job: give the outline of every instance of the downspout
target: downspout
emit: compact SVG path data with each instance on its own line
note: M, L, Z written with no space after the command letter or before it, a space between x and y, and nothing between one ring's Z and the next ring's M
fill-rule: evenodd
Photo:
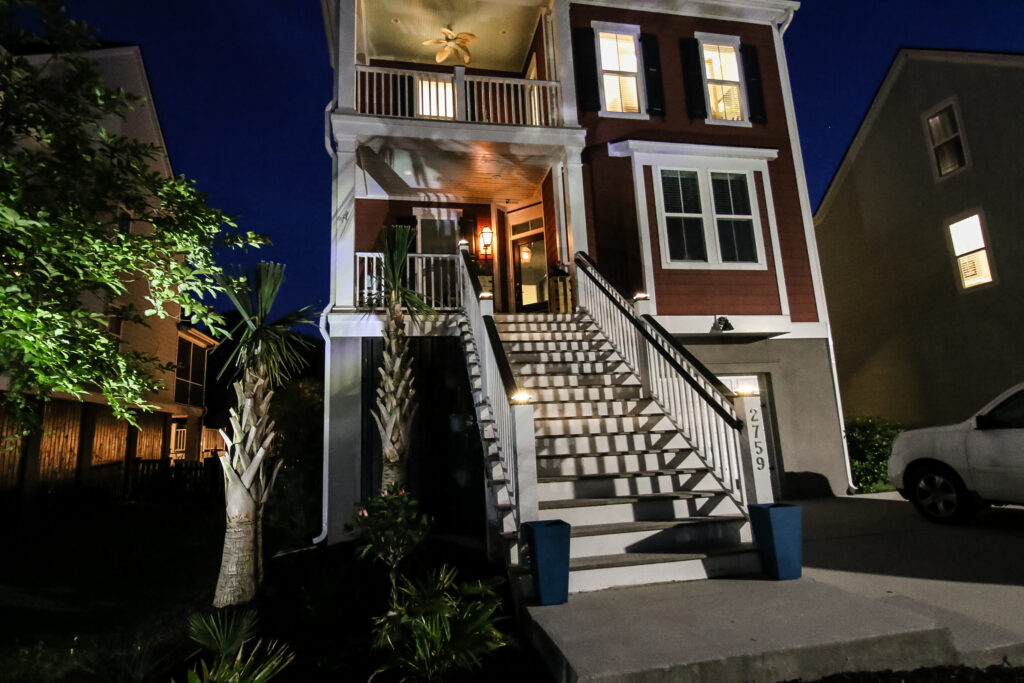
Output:
M785 10L785 15L783 20L778 28L779 36L782 37L785 33L792 21L794 17L794 10L792 8Z
M329 462L329 440L327 436L329 432L330 401L329 388L329 379L331 375L331 341L327 326L327 316L333 305L333 291L330 300L319 315L318 328L325 343L324 351L325 355L324 386L323 427L324 440L323 444L322 487L322 506L321 533L312 540L313 545L321 544L326 540L328 532L328 492L329 480L328 476ZM336 96L326 104L324 112L324 144L333 166L336 159L336 153L331 133L330 114L336 107Z

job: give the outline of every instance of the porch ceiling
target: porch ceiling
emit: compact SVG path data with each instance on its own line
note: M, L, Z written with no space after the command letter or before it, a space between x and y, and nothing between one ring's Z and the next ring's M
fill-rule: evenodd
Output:
M441 27L458 32L474 33L478 38L468 47L472 55L471 67L516 72L521 70L533 36L542 3L531 0L518 0L514 3L484 2L477 0L360 0L362 47L365 57L419 63L433 63L439 46L424 46L421 41L442 37ZM444 62L449 65L462 64L454 56Z
M537 192L545 175L558 156L550 147L504 143L431 140L388 137L374 137L361 142L358 149L358 161L361 171L366 174L368 186L377 185L385 196L396 197L434 196L439 199L482 202L496 201L511 208L531 200Z

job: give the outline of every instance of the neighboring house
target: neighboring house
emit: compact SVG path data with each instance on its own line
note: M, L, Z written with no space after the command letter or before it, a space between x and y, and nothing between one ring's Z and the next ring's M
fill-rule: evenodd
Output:
M1024 378L1024 361L1018 352L1020 303L1024 298L1024 242L1019 235L1024 199L1020 187L1024 174L1018 151L1024 144L1024 131L1004 118L1024 96L1024 55L911 49L900 49L816 213L815 222L832 321L842 399L846 417L877 415L910 427L951 423L966 419L995 396Z
M217 447L214 433L203 433L205 369L207 352L215 340L179 321L176 309L169 318L149 318L145 326L111 317L110 333L121 338L128 348L156 358L160 365L175 365L177 369L160 373L164 388L146 397L155 410L137 413L141 430L115 418L102 395L89 393L80 401L69 395L57 393L44 406L41 437L26 440L19 448L0 450L0 492L18 490L27 493L56 490L71 486L95 486L121 493L135 460L200 460L204 452ZM108 130L165 148L139 47L121 46L92 50L87 55L96 61L98 70L107 82L146 99L122 120L116 119L106 122ZM146 281L133 281L113 305L133 304L137 310L145 310ZM16 433L16 427L0 411L0 436ZM173 172L166 156L154 160L155 171L168 175ZM147 230L147 226L124 220L120 230ZM104 305L97 297L95 306Z
M644 581L699 577L749 567L745 503L783 496L844 494L849 483L823 293L782 37L799 3L782 0L554 0L458 3L452 11L414 0L323 0L324 15L336 79L327 135L334 164L331 303L323 317L328 348L324 536L329 542L341 539L355 502L375 491L366 471L378 438L368 418L375 378L373 351L381 320L359 308L379 285L379 235L387 225L418 225L418 253L410 258L410 280L445 317L410 332L460 338L485 448L490 548L503 544L516 564L519 524L535 519L563 518L573 525L574 591ZM688 565L672 554L691 550L699 561ZM433 402L435 387L419 384L420 397ZM473 33L465 60L458 33ZM738 552L718 562L706 550ZM760 398L737 400L729 387Z

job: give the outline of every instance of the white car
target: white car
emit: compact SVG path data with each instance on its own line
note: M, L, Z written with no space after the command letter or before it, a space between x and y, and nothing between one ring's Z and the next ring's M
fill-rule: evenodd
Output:
M914 504L918 511L930 520L942 523L964 522L979 507L986 504L1024 504L1024 383L1015 386L997 397L971 418L958 424L904 431L895 439L889 463L889 477L896 489Z

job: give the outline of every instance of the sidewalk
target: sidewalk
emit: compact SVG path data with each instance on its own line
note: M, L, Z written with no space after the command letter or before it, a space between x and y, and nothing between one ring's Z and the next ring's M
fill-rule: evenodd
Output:
M554 663L559 681L742 681L813 680L836 672L902 669L962 663L977 667L1007 661L1020 667L1024 660L1024 508L995 509L982 514L968 527L944 527L928 523L895 494L801 502L804 520L804 578L780 583L757 578L723 579L618 589L571 596L567 605L529 608L535 639L547 660Z

